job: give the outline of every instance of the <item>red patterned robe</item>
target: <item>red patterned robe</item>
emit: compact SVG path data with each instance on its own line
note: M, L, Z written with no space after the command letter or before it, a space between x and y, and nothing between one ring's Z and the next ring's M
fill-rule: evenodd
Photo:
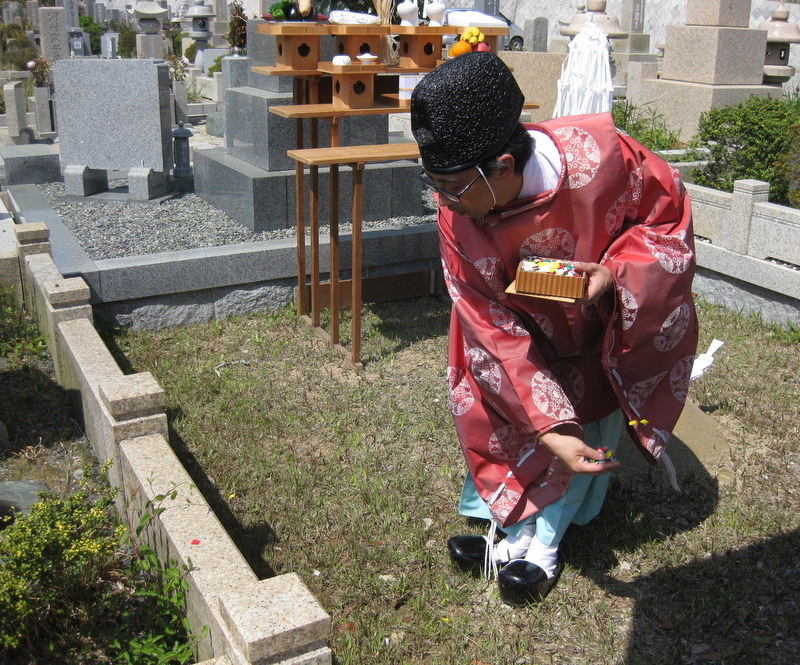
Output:
M622 407L634 439L649 462L655 465L683 408L697 341L697 323L691 295L694 255L690 204L676 169L615 128L610 114L558 118L529 128L549 134L562 154L561 174L556 188L496 210L481 223L439 207L438 219L444 274L453 303L448 366L448 389L457 432L476 488L502 526L513 524L558 499L567 488L571 475L551 469L553 457L539 442L539 436L561 423L590 423ZM612 272L616 290L598 305L581 306L505 293L521 258L531 255L600 263Z

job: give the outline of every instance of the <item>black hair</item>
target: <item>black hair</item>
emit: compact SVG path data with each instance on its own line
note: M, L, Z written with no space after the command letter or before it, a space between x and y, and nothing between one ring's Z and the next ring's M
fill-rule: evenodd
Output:
M518 122L509 140L497 155L482 161L479 165L487 176L502 170L503 164L498 158L504 154L511 154L514 158L514 170L517 175L521 174L525 166L529 160L533 152L534 144L534 140L522 124Z

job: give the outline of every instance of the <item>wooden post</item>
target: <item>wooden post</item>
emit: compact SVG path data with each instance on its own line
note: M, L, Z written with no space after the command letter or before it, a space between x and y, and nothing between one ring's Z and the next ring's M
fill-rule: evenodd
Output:
M361 282L362 264L362 221L363 207L362 203L363 189L363 171L365 167L365 162L359 162L352 165L353 190L352 199L352 267L351 284L352 288L351 295L351 362L357 366L361 366L361 318L362 286Z
M330 169L330 203L329 207L330 229L330 286L329 290L331 325L331 342L335 345L339 343L340 337L339 327L340 322L339 265L340 258L338 209L339 201L339 164L331 164Z

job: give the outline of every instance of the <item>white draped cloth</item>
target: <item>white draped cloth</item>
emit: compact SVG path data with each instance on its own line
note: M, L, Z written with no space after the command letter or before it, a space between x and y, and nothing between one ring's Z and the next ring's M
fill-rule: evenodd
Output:
M609 56L610 48L608 37L595 23L588 22L569 44L569 53L562 66L562 74L557 84L557 99L552 117L609 112L612 106L614 90L611 73Z

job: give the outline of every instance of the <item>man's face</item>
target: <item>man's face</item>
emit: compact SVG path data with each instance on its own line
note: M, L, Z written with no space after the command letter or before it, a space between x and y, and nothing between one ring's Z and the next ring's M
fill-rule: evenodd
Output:
M426 173L423 179L428 185L432 182L436 189L436 195L440 206L446 207L456 213L476 219L484 217L496 203L492 189L485 176L477 166L457 173L443 175Z

